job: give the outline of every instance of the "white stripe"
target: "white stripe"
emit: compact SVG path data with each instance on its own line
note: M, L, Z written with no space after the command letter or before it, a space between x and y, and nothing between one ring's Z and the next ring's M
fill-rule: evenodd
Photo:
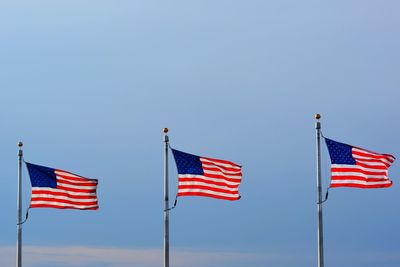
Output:
M387 168L385 164L382 162L371 162L365 161L355 160L363 164L371 167L378 166L384 167Z
M32 192L33 194L35 190L44 190L53 192L64 193L68 193L69 195L84 196L96 196L96 193L94 192L75 192L59 189L50 188L44 187L32 187Z
M66 171L59 170L55 170L55 173L58 174L59 174L72 177L80 177L76 175Z
M390 167L391 163L384 161L373 162L369 161L361 160L356 159L357 163L361 163L369 166L379 166L383 167L388 168Z
M239 197L239 194L232 194L217 192L209 190L199 189L181 189L183 190L179 190L178 193L195 192L195 193L198 192L205 193L218 196L222 196L231 198L235 198Z
M230 185L239 185L240 183L241 182L236 182L228 181L222 178L216 178L206 177L202 175L183 174L180 174L179 173L178 178L197 178L208 181L211 181L224 183Z
M370 151L367 150L354 147L352 147L353 151L359 152L361 153L368 154L374 156L382 156L382 154Z
M185 185L196 187L197 186L205 186L214 188L219 189L231 191L238 191L238 187L234 188L227 187L225 186L221 186L213 184L202 182L178 182L179 186L182 185L184 186Z
M345 184L350 183L354 184L367 185L376 185L385 184L389 184L392 182L389 180L385 181L373 182L364 181L356 180L333 180L332 179L331 184Z
M86 178L81 176L70 173L69 172L61 171L56 170L56 172L55 170L56 175L61 175L69 177L82 179L86 179Z
M362 160L363 159L369 160L382 161L383 158L376 158L364 156L353 154L353 156L352 154L353 158Z
M73 201L80 202L92 202L97 201L97 197L90 198L88 199L84 199L62 196L55 195L43 194L32 194L32 198L46 198L57 199Z
M210 163L203 162L202 165L203 167L210 168L215 168L221 171L222 172L229 174L237 174L241 173L241 169L237 170L228 170L224 168L217 166L213 164L208 164Z
M348 168L356 170L354 171L361 170L372 172L380 171L382 172L387 171L387 169L383 169L369 168L357 165L353 165L339 164L332 164L331 167L334 168Z
M66 184L61 183L63 182L57 182L57 186L62 186L67 188L76 189L92 190L96 189L96 186L81 186Z
M200 157L200 161L203 162L208 162L214 164L218 166L230 168L233 168L239 170L242 168L240 167L239 166L225 163L218 162L207 159Z
M96 180L97 179L88 178L77 175L70 173L62 171L55 171L56 176L64 176L66 177L61 177L70 181L77 181L75 179L78 179L81 181L95 182L92 180ZM70 177L71 178L76 178L74 179L67 179Z
M353 157L356 161L361 162L366 164L371 163L379 163L383 165L381 166L386 166L386 164L390 166L392 163L389 161L385 159L380 159L368 158L356 156L353 156ZM374 160L372 161L367 161L369 160Z
M39 204L48 205L53 205L61 207L66 207L83 208L94 208L99 206L97 205L79 205L56 202L40 201L33 201L32 200L31 205Z
M237 179L241 179L242 175L227 175L221 172L215 171L203 170L204 172L204 174L208 174L219 175L224 176L226 178Z

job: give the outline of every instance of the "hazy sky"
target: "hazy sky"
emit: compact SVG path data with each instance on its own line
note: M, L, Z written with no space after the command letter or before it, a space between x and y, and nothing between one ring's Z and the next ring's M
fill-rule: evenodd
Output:
M98 211L34 209L23 229L24 267L149 267L162 266L163 222L163 127L170 127L171 146L193 154L230 160L243 165L242 199L235 202L196 197L180 198L177 207L170 214L171 267L303 267L316 266L316 178L314 113L322 113L322 133L332 139L400 157L399 97L400 71L400 2L396 0L376 1L224 1L109 1L44 0L40 1L1 1L0 6L0 100L2 183L0 189L0 266L15 266L17 163L17 141L23 140L25 160L33 163L62 169L99 180L98 194L100 207ZM396 161L388 173L395 184L390 188L371 190L338 188L331 190L329 199L324 206L325 252L326 266L357 267L398 267L400 263L400 180L400 164ZM329 185L329 155L323 145L323 189ZM170 157L171 199L177 191L176 167ZM30 184L28 175L24 169L24 212L29 203Z

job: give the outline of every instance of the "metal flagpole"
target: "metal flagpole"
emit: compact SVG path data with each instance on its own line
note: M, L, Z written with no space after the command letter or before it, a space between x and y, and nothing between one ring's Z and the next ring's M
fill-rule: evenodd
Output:
M167 134L168 134L168 128L163 128L164 136L165 147L164 156L164 267L169 267L169 196L168 175L168 154L169 138Z
M18 145L19 149L18 156L18 174L17 205L17 246L16 263L16 267L21 267L22 265L22 161L23 153L22 149L23 143L19 141Z
M323 242L323 225L322 202L322 196L321 173L321 165L320 148L321 128L321 124L319 120L322 116L320 114L316 114L315 117L317 121L315 125L316 131L316 143L317 165L317 196L318 226L318 230L317 234L318 242L318 267L324 267L324 263Z

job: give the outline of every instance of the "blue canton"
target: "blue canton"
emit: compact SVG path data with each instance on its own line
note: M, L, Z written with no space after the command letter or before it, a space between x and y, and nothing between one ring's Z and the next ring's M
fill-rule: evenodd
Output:
M57 188L57 181L55 173L55 169L37 165L29 163L26 163L28 170L32 186L33 187L40 187Z
M334 141L329 139L325 138L326 145L327 145L331 160L332 165L333 164L339 164L356 165L356 162L352 156L352 146Z
M174 156L178 171L178 174L187 174L202 175L204 174L199 156L194 155L186 153L176 150L172 149L173 154Z

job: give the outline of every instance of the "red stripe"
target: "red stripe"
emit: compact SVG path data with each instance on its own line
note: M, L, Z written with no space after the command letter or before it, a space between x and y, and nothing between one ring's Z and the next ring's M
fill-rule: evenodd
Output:
M85 208L78 208L71 206L60 206L48 204L31 204L30 207L33 208L49 208L66 209L70 209L87 210L98 210L99 207Z
M371 185L365 185L352 183L338 184L331 184L331 187L349 187L366 188L386 188L392 186L392 182L387 184Z
M383 165L387 168L390 167L391 164L388 163L383 161L377 160L367 160L361 159L363 160L355 158L357 163L373 163L371 162L375 163L379 163ZM366 165L369 166L371 165ZM358 165L360 164L356 164Z
M207 186L199 185L179 185L178 187L178 191L184 189L199 189L208 190L220 193L233 194L238 194L238 190L232 191Z
M201 160L201 158L218 163L233 165L234 166L242 168L241 167L241 166L237 164L230 161L223 160L210 158L204 157L200 157ZM220 166L224 168L226 167Z
M96 181L97 183L97 179L92 179L81 176L73 173L57 169L56 168L55 173L56 175L62 177L66 179L69 179L79 181ZM67 175L61 174L63 173L69 174L75 176L77 177L72 177ZM59 173L56 173L57 172Z
M86 199L97 198L97 196L95 195L87 195L89 196L81 195L72 195L68 193L60 192L56 192L45 190L32 190L32 195L35 194L42 194L58 196L63 196L78 199Z
M39 197L33 197L32 199L31 197L31 202L36 201L44 201L61 203L66 204L77 205L88 206L97 205L98 203L98 201L86 202L70 201L70 200L51 198Z
M367 162L380 163L385 163L384 161L377 159L367 159L354 157L356 161L362 162L366 162L367 164Z
M388 179L386 178L365 178L357 176L332 176L331 179L334 180L355 180L369 182L377 182L388 181Z
M356 161L356 165L359 166L360 166L372 169L386 170L389 169L385 166L379 166L373 165L373 166L365 164L364 164L361 162L357 160Z
M64 175L58 174L56 172L56 176L61 178L64 179L72 181L89 182L93 182L97 184L97 180L96 179L80 178L76 177L72 177Z
M199 178L179 178L179 182L201 182L205 183L210 184L221 186L225 186L231 188L238 188L239 185L232 185L222 182L218 182L206 180Z
M203 173L204 177L215 178L224 180L232 182L239 183L241 182L241 180L239 177L238 179L232 178L227 178L226 176L215 174Z
M219 167L210 167L203 165L206 163L203 163L202 166L203 169L206 170L215 171L219 171L227 174L231 174L233 171L233 175L241 175L241 170L230 168L222 168L218 166Z
M91 193L96 193L96 189L89 189L91 190L85 189L77 189L65 187L57 185L57 189L73 192Z
M357 151L353 149L352 152L355 155L361 156L363 157L379 159L386 158L384 155L373 152L367 152L369 151L364 152L360 151ZM368 154L371 153L373 154Z
M69 185L82 186L97 186L97 183L91 182L89 181L84 183L80 182L81 183L74 182L63 180L57 180L58 183L69 184Z
M240 197L241 196L232 198L223 196L210 194L206 193L198 192L187 192L183 193L178 193L178 196L199 196L210 197L219 199L230 200L232 201L240 199Z

